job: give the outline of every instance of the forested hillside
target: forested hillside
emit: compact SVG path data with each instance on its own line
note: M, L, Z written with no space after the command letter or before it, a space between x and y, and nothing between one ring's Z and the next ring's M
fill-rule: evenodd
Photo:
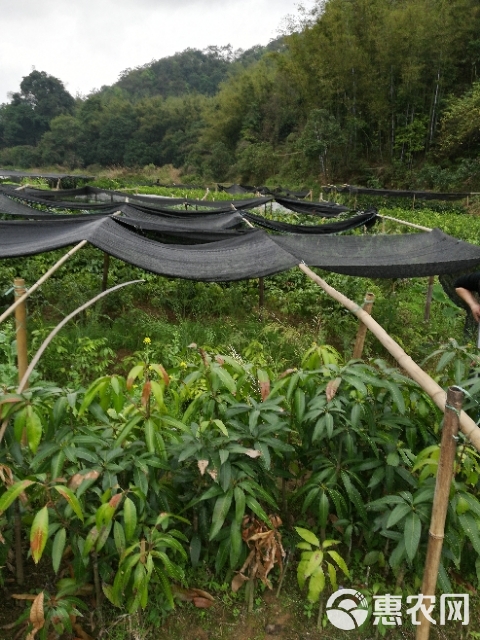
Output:
M480 189L480 165L477 159L480 143L480 6L476 0L319 0L308 24L267 47L240 52L213 46L201 52L192 49L123 73L116 84L74 101L59 80L36 70L25 78L9 103L0 106L0 164L21 167L59 165L70 168L115 165L137 167L171 164L197 180L304 183L340 180L375 186L425 187L441 189Z

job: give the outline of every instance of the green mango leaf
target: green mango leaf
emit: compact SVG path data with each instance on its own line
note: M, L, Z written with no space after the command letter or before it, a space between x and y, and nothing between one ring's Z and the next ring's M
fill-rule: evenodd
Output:
M225 494L218 497L215 504L212 517L212 522L209 536L209 540L214 539L221 529L223 525L230 508L233 496L233 491L231 490Z
M17 442L21 442L23 438L24 430L26 425L27 411L28 407L22 407L19 411L15 413L14 424L14 436Z
M135 504L129 497L126 497L124 501L123 510L124 525L125 537L127 542L131 540L134 536L137 525L137 512Z
M458 519L462 528L466 535L470 540L474 548L476 553L480 555L480 527L479 522L471 513L467 512L466 513L458 515Z
M414 512L410 512L407 516L405 521L404 536L406 553L410 561L412 561L416 554L420 540L422 527L420 517Z
M315 550L311 555L308 562L307 566L305 570L305 576L308 577L314 573L318 567L320 567L323 561L323 552L320 550Z
M80 503L78 499L72 491L68 488L62 485L57 485L51 488L55 490L68 502L74 512L77 516L83 523L84 517L82 509Z
M339 553L333 550L329 550L328 552L327 550L328 555L336 562L339 567L347 577L351 577L347 566L344 560L339 554Z
M324 490L322 492L319 501L318 513L319 517L319 523L320 527L324 528L326 527L329 513L330 505L328 497Z
M126 538L125 534L124 529L120 522L116 520L114 523L114 539L117 552L121 557L126 548Z
M338 587L337 585L336 570L334 566L331 563L327 562L327 568L330 582L333 591L336 591Z
M235 520L238 525L240 525L244 517L246 501L244 492L239 486L235 486L234 490L235 508Z
M33 484L37 484L33 481L29 480L23 480L14 484L1 496L0 501L0 514L2 514L12 503L25 489Z
M65 528L61 528L57 532L53 541L52 550L52 564L55 574L57 574L59 570L65 547L66 539L66 532Z
M193 567L197 566L199 562L202 546L201 539L199 535L195 533L192 537L189 549L190 553L190 557Z
M317 547L320 547L320 542L316 535L312 532L306 529L299 527L294 527L300 537L307 542Z
M38 413L29 405L27 409L25 422L26 426L26 433L28 445L31 451L35 454L37 450L41 440L43 428L41 419Z
M393 526L403 519L408 514L412 512L412 507L406 503L402 502L402 504L398 504L393 510L390 514L387 520L386 524L386 528L389 528Z
M321 566L319 566L311 577L309 582L308 593L307 597L310 602L314 603L318 601L325 587L325 577L324 572Z

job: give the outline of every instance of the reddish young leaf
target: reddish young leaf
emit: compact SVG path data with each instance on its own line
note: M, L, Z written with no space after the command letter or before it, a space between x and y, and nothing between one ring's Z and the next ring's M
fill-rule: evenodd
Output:
M144 407L146 407L150 396L151 389L151 385L150 381L148 381L144 384L142 393L141 402Z
M47 506L45 506L37 513L32 524L30 535L30 546L33 560L37 564L41 557L46 544L48 533L49 519Z

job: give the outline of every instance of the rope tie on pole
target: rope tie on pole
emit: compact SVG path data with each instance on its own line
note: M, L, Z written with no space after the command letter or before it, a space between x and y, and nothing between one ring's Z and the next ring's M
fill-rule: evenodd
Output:
M449 409L455 413L456 415L460 417L461 413L461 411L457 408L447 403L445 405L445 409Z
M445 539L444 538L444 535L437 535L429 531L429 536L434 539L441 540Z

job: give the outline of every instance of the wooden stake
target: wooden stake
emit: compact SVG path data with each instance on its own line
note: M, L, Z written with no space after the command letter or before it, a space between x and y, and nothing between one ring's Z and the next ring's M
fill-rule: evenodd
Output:
M412 209L415 209L415 204L416 196L414 192L412 204Z
M109 265L110 263L110 256L108 253L104 253L103 273L102 282L102 292L106 291L108 284Z
M363 351L364 344L367 331L366 325L360 320L355 343L352 356L353 359L361 359ZM368 292L366 295L363 306L363 309L366 313L371 314L371 310L375 297L373 293Z
M265 292L264 285L264 278L260 276L259 281L259 308L263 308L264 306L264 290Z
M428 281L428 285L426 297L425 310L424 315L424 319L427 323L430 319L430 313L431 305L433 294L434 276L430 276Z
M85 240L79 243L68 252L49 269L45 274L20 297L0 316L0 323L4 320L20 305L44 282L72 255L88 242Z
M302 271L322 288L325 292L344 306L358 317L397 361L409 376L429 395L440 410L445 411L446 395L444 390L427 374L411 358L372 317L354 302L329 285L306 265L302 262L299 267ZM460 428L462 432L470 441L473 446L480 452L480 428L463 410L460 414Z
M462 390L457 387L449 387L447 393L447 399L443 424L440 453L429 533L429 538L421 592L423 596L434 596L436 587L444 536L445 521L449 502L450 489L454 474L454 467L456 451L456 443L459 426L459 417L464 395ZM416 640L429 640L430 622L420 610L419 615L420 626L416 630Z
M26 326L26 306L24 301L23 303L18 304L15 310L16 330L17 356L19 381L22 379L28 367L27 339ZM16 299L22 298L26 292L24 279L20 278L14 278L14 294Z

